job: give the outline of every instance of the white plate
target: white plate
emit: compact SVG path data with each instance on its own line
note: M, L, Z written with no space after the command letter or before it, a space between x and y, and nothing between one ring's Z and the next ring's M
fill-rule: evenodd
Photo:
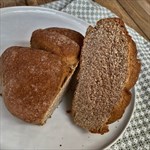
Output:
M1 120L0 129L0 133L1 137L0 141L1 149L50 149L54 150L65 149L71 150L72 149L83 149L88 150L101 149L109 146L113 144L124 131L131 117L134 107L135 100L134 99L134 92L133 94L133 98L130 104L126 110L122 118L118 121L110 125L109 126L110 131L104 135L96 134L92 134L85 131L73 124L70 114L65 112L70 108L71 97L71 93L68 92L64 97L62 102L57 109L53 112L52 118L48 119L47 123L43 126L32 125L22 121L18 119L9 113L3 103L2 96L0 99L0 122ZM76 18L65 13L49 9L42 8L36 7L15 7L11 8L4 8L0 10L1 17L0 32L1 54L7 47L15 45L25 46L29 46L30 37L32 32L39 28L54 27L63 27L70 28L85 34L88 24L80 19Z

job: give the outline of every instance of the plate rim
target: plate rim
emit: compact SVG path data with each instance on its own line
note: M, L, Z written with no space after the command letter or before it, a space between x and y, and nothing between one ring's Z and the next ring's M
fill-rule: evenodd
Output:
M114 144L122 137L126 130L129 125L130 122L133 117L133 115L135 111L135 107L136 103L135 98L135 85L130 91L132 95L131 100L129 104L126 108L130 107L128 106L132 104L131 103L133 103L132 106L133 104L132 108L133 107L131 111L131 113L129 117L127 122L126 123L126 124L122 130L122 131L118 136L115 140L114 138L114 142L113 140L112 143L108 144L105 148L104 146L104 149L109 148ZM123 114L124 116L125 111ZM134 102L131 102L132 101ZM126 109L125 110L126 112Z
M0 8L0 15L1 13L0 17L4 14L8 14L9 12L13 13L11 12L25 12L25 10L28 11L35 11L33 12L37 11L38 13L38 11L50 13L59 14L59 15L63 14L64 17L69 18L67 17L74 19L76 19L76 21L80 21L81 24L82 22L84 26L88 26L91 24L83 20L82 19L68 13L61 11L60 11L53 9L49 8L45 8L41 6L15 6L13 7L8 7Z

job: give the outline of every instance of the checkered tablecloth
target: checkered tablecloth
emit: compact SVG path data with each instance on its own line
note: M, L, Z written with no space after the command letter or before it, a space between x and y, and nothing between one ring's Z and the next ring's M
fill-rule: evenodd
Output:
M137 46L138 53L138 57L140 58L142 65L141 71L138 82L137 81L135 88L136 92L135 100L136 98L136 107L132 118L126 130L123 135L110 149L115 150L125 150L123 149L130 150L150 150L150 42L147 41L142 37L135 31L129 27L127 26L128 31L130 35L131 35ZM54 9L68 13L82 19L91 24L95 24L99 19L117 16L107 9L95 3L90 0L60 0L54 2L43 5L41 6Z

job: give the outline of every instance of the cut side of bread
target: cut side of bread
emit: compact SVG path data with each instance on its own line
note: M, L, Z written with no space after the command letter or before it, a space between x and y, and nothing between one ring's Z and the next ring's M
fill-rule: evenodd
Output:
M135 44L129 35L122 20L118 18L109 18L98 21L95 27L90 26L87 30L83 45L81 52L79 71L77 79L78 81L72 105L72 114L74 122L81 127L86 129L94 133L98 133L102 134L109 131L108 126L111 123L121 118L126 108L130 102L131 98L131 94L129 90L133 87L137 80L140 70L140 62L137 58L137 53Z

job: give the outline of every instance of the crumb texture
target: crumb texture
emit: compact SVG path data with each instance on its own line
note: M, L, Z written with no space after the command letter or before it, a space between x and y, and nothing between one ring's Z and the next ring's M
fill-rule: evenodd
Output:
M118 19L114 20L105 19L98 22L95 28L91 27L87 30L87 34L85 38L81 54L80 68L78 76L78 83L73 101L72 113L74 117L74 121L80 126L94 132L98 132L108 120L116 102L120 99L124 86L127 77L128 65L128 41L127 32L125 28L123 23Z

